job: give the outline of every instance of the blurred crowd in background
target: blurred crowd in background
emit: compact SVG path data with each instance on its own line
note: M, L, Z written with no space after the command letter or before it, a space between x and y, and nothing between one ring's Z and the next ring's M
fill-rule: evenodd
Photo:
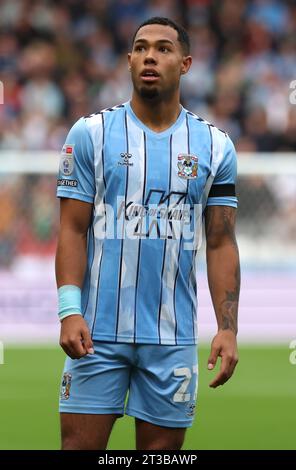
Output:
M190 73L182 79L182 102L184 106L228 132L240 151L296 151L296 107L289 103L290 83L296 76L296 1L264 0L67 0L0 0L0 79L4 83L5 105L0 107L0 149L60 149L69 128L79 117L125 101L130 98L131 88L130 78L127 68L127 53L130 49L133 32L142 21L152 16L168 16L185 26L191 38L193 63Z
M127 53L131 48L133 33L141 22L152 16L168 16L184 26L190 35L193 64L189 73L182 78L181 97L182 105L228 132L240 152L294 152L296 148L296 106L290 102L291 82L296 79L296 2L292 0L54 0L0 0L0 79L4 85L4 105L0 105L0 150L51 150L59 152L71 125L81 116L127 101L131 94L130 74L127 69ZM23 178L0 180L0 265L9 265L15 253L35 251L42 254L54 251L57 222L57 209L54 194L55 178L27 176ZM263 227L264 217L277 211L274 227L276 231L283 209L270 186L261 179L253 178L240 191L247 196L242 200L240 216L246 227L258 227L257 223L249 224L257 204L258 223ZM292 191L288 190L291 207L283 220L283 227L296 216L296 189L292 182ZM291 230L288 226L289 239L296 236L295 222ZM281 188L290 188L285 183Z

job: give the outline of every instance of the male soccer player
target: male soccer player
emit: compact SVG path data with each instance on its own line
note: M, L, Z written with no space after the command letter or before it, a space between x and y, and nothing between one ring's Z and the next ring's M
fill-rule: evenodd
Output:
M105 449L115 419L125 413L135 418L137 450L180 449L183 444L186 428L191 426L195 407L197 376L197 328L195 258L198 247L201 222L205 216L209 286L217 319L218 331L212 342L208 368L213 369L219 356L221 360L220 370L210 384L214 388L225 383L233 373L237 360L237 313L239 290L239 260L234 230L237 201L235 194L236 158L234 147L227 134L182 107L180 103L179 77L188 72L192 59L189 53L189 40L186 31L167 18L152 18L138 27L128 59L133 86L131 101L80 119L71 129L62 151L57 193L61 200L61 221L56 259L56 268L61 326L60 343L67 355L62 381L60 404L63 449Z

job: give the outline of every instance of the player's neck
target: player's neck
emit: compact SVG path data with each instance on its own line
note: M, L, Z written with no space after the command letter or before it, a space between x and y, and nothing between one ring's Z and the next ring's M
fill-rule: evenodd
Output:
M181 104L180 106L179 96L176 96L176 98L171 98L170 101L160 101L154 102L150 100L144 100L133 93L133 95L130 103L133 111L141 122L152 130L156 132L160 132L164 131L173 125L178 118L181 110Z

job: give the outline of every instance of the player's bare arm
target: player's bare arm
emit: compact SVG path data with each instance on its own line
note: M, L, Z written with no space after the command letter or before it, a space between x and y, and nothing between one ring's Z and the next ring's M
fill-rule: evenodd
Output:
M82 288L87 259L86 251L87 243L87 231L90 223L92 210L92 204L68 198L62 198L60 204L60 226L56 258L56 278L58 288L65 285L73 285ZM84 319L81 315L70 315L63 319L61 323L60 345L69 357L73 359L77 359L84 356L92 351L93 345L88 326Z
M221 363L220 370L209 386L215 388L222 385L231 377L238 361L238 356L236 336L237 334L237 319L240 285L240 273L239 254L235 234L235 227L236 209L228 206L208 206L205 215L205 223L207 246L207 266L209 287L217 320L218 328L218 332L212 342L210 356L208 360L208 367L210 370L215 367L218 357L221 356Z

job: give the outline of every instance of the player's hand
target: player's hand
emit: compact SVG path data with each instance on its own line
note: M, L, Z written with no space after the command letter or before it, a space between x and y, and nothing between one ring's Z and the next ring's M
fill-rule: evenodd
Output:
M218 357L221 357L221 361L220 370L216 376L209 385L210 387L215 388L219 386L224 384L232 375L238 361L238 354L236 336L231 330L219 330L217 334L214 338L211 345L211 352L208 361L208 369L211 370L215 367Z
M78 359L88 354L94 354L93 344L87 323L81 315L74 314L67 317L62 320L61 324L60 345L67 355L73 359Z

